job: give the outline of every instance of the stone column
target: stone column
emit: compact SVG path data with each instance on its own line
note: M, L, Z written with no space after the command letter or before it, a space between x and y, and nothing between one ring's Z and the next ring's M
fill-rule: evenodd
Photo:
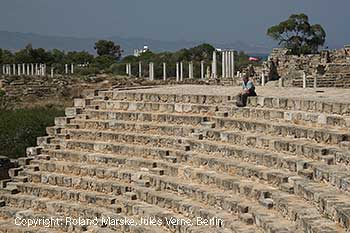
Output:
M17 75L20 76L21 74L21 64L18 64L17 67Z
M43 64L43 75L46 76L46 70L47 72L46 68L47 70L47 65L45 64Z
M234 54L234 50L232 50L231 53L231 72L233 78L235 75L235 63Z
M16 69L16 64L12 64L12 74L10 70L10 75L13 74L11 75L16 75L17 74Z
M183 81L183 62L180 62L180 81Z
M191 79L195 78L194 77L194 66L193 61L190 62L191 70Z
M179 82L179 62L176 62L176 81Z
M204 61L201 61L201 78L203 81L204 77Z
M154 79L154 63L152 62L150 63L149 64L149 76L150 76L149 78L152 82Z
M306 88L306 74L307 73L303 72L303 88Z
M262 86L265 86L265 75L263 71L261 77L262 78L261 83Z
M166 81L167 77L166 67L166 63L163 63L163 80Z
M2 73L4 76L6 72L5 71L5 65L2 65Z
M31 75L34 76L34 64L31 64Z
M22 67L22 74L25 75L26 75L25 64L23 62Z
M225 51L222 51L222 78L226 78L225 75Z
M74 64L71 64L71 74L74 74Z
M217 63L216 52L217 54L216 49L213 53L212 69L212 78L215 78L213 79L217 78Z
M284 86L284 82L283 78L280 78L279 81L279 86L280 88Z
M65 64L65 74L68 74L68 64Z
M126 74L129 75L129 67L127 62L126 67Z
M34 75L37 75L38 73L38 64L35 64L35 68L33 63L33 71Z
M55 68L51 67L51 78L55 77L54 76L54 69Z
M231 73L230 75L231 71L231 62L230 55L230 51L227 51L227 56L226 54L227 58L225 59L227 59L226 63L227 67L227 76L228 78L231 77Z
M232 51L229 51L228 57L229 67L229 76L230 78L234 77L234 75L232 67Z
M126 65L126 72L129 77L131 77L132 74L131 65L132 64L128 63Z
M27 72L26 72L29 77L30 75L30 66L31 65L27 64L26 65Z
M315 71L313 74L314 86L314 88L317 88L317 74Z
M143 63L139 62L139 76L141 79L142 75L142 64Z
M227 53L229 52L225 51L224 51L223 55L224 57L224 77L227 78L228 77L227 72L228 69L227 64Z

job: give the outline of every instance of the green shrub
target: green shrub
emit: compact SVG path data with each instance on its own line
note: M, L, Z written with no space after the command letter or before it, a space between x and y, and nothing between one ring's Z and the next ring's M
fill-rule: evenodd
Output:
M25 151L27 147L36 146L36 138L40 136L44 136L46 127L54 125L54 118L58 116L63 116L64 114L63 109L52 108L46 107L42 107L38 108L28 109L6 110L0 112L0 156L6 156L10 158L16 158L25 156Z

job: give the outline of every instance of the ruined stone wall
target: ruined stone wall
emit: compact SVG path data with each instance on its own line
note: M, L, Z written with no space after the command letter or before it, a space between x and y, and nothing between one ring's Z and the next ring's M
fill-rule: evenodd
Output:
M0 76L0 90L4 91L8 97L10 97L14 100L18 101L18 107L25 107L35 105L51 104L67 106L71 104L73 99L84 97L93 90L100 89L108 89L112 87L127 87L157 85L167 85L176 83L173 77L166 81L160 80L150 81L146 78L139 78L119 76L111 76L103 74L98 76L90 77L66 76L58 76L53 78L40 76L36 77L26 76ZM181 83L196 84L217 84L217 80L210 80L204 81L197 79L186 79Z
M17 101L18 103L33 104L40 102L51 103L59 103L63 105L68 102L72 99L84 95L85 90L93 89L95 85L99 87L106 85L111 85L108 81L103 83L100 81L87 80L80 77L57 76L53 78L49 77L45 77L15 76L2 76L0 79L0 89L4 91L6 95Z
M343 83L349 83L341 79L348 79L350 76L350 47L346 47L342 49L321 51L319 54L302 55L298 56L294 55L288 55L288 50L283 48L278 49L274 49L269 57L267 62L264 63L264 69L268 80L274 80L282 78L287 85L293 85L293 83L300 83L299 81L295 82L295 80L301 80L304 72L308 76L316 75L323 82L322 86L332 86L336 83L333 81L337 80L337 86L341 87Z

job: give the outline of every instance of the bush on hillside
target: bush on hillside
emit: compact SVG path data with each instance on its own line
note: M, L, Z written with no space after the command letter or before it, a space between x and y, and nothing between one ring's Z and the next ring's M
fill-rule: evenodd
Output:
M54 125L54 118L58 116L63 116L64 114L63 109L52 108L46 107L39 107L41 108L25 109L9 110L5 110L0 112L0 156L6 156L10 158L16 158L25 156L25 152L27 147L36 146L36 138L40 136L44 136L45 134L46 127Z

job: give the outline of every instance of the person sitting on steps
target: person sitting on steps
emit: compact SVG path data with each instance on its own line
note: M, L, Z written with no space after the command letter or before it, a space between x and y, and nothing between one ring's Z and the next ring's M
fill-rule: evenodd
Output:
M238 96L237 94L237 101L236 105L239 107L245 107L247 103L247 98L250 96L257 96L256 92L255 91L255 87L252 81L248 79L250 78L246 76L243 78L242 90Z

